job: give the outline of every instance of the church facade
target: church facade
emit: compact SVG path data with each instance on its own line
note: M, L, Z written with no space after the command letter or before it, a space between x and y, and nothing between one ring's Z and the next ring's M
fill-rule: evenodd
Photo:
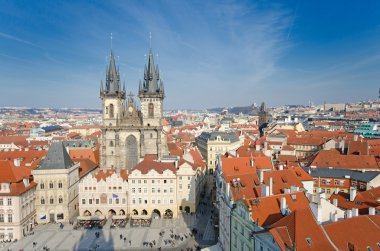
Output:
M154 59L152 49L150 49L148 63L145 65L143 82L140 81L138 94L140 101L141 109L139 109L132 94L126 95L125 85L121 88L119 69L115 61L113 50L111 50L110 61L106 71L105 86L101 81L100 93L100 97L102 101L102 113L103 123L101 128L102 132L101 149L101 168L114 168L119 170L123 168L131 169L144 159L144 155L156 155L160 158L168 154L166 136L163 130L162 122L163 114L163 102L165 95L163 83L160 79L158 65L154 65Z

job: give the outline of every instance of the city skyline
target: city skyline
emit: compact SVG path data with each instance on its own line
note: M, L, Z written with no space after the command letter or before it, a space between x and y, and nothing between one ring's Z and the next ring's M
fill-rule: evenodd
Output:
M378 89L376 80L379 76L377 69L380 64L379 42L380 38L380 23L376 9L380 6L376 1L368 2L365 7L359 4L338 2L330 3L292 1L285 3L275 2L227 1L219 4L215 2L174 2L166 1L120 2L82 1L78 3L10 1L5 3L0 13L0 20L3 25L0 31L0 69L2 88L0 106L67 107L100 108L98 96L100 81L105 79L106 57L110 52L110 32L113 37L112 41L115 54L120 56L121 81L126 83L127 90L137 94L139 80L143 78L144 54L148 54L150 44L149 33L152 33L152 45L167 92L165 109L201 109L228 106L240 106L264 101L271 106L286 104L307 104L310 99L315 103L328 103L376 99Z

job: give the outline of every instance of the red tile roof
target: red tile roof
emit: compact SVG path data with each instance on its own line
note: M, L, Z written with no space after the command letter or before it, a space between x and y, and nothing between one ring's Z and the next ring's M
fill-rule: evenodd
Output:
M158 161L157 159L158 159L157 155L145 155L144 160L131 169L131 172L138 170L143 174L147 174L150 170L154 170L159 173L162 174L165 170L169 170L173 172L174 173L176 173L177 169L174 163L170 163Z
M269 230L273 237L275 241L283 251L294 250L317 250L315 251L324 250L324 251L331 250L335 250L329 241L320 225L316 221L312 213L309 208L294 210L291 214L281 219L272 225L271 225Z
M303 192L297 192L289 194L282 194L270 196L262 197L258 199L250 200L246 200L247 205L249 205L251 212L251 217L254 222L260 226L268 226L276 222L284 217L281 212L280 206L281 204L280 202L282 197L286 197L286 203L291 212L298 209L302 209L309 208L309 203L306 197ZM294 198L294 201L291 195L295 195Z
M356 170L380 170L375 158L373 155L341 155L337 150L333 149L331 150L321 150L317 155L313 161L312 160L311 166L314 166L324 168L332 167L335 168L340 168Z
M378 250L379 247L377 245L380 241L380 215L374 215L372 216L364 215L324 225L324 228L331 240L337 247L340 250L349 250L349 247L352 247L352 250L368 250L368 247L370 247L374 250Z

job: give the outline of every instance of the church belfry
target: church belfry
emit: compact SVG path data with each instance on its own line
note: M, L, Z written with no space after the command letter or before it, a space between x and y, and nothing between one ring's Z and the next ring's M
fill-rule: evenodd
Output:
M150 49L148 61L147 65L145 65L144 74L144 79L142 84L140 81L139 90L139 96L141 103L141 107L143 119L144 126L161 126L161 120L163 116L163 100L165 96L163 83L159 75L159 70L158 65L154 66L154 59L152 49Z

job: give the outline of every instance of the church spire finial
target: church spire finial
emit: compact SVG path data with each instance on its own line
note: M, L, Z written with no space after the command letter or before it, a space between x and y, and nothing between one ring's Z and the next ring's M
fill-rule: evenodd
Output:
M113 48L113 42L112 31L110 34L110 47L112 51Z
M149 33L149 47L152 48L152 42L151 44L152 40L152 35L150 31Z

